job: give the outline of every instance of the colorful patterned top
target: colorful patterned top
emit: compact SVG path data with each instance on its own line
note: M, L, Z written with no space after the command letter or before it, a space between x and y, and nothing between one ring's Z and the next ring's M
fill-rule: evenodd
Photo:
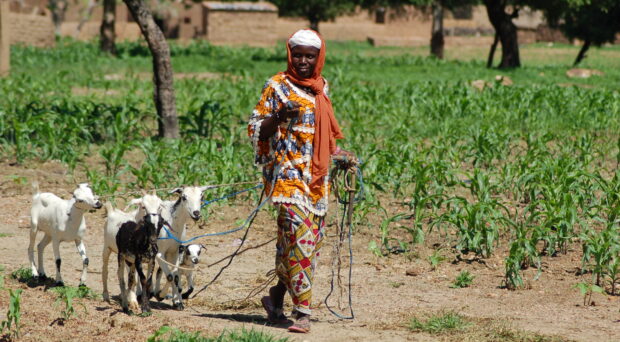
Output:
M326 214L328 204L329 180L327 175L322 186L310 189L308 185L312 179L311 169L312 165L314 128L314 96L309 89L303 89L291 82L286 76L279 74L269 79L263 88L260 100L253 111L248 127L248 134L252 141L255 152L255 164L263 166L263 178L266 194L270 193L274 174L276 179L271 199L273 203L286 203L295 204L319 216ZM263 120L273 115L289 101L295 101L301 105L301 112L300 119L293 122L290 133L287 122L281 123L273 136L264 142L259 140L260 127ZM328 94L328 87L326 82L324 93ZM274 172L274 165L279 166Z

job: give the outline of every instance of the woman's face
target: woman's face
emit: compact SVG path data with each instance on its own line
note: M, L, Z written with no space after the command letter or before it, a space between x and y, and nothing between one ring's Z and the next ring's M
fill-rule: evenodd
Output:
M319 52L320 50L314 47L310 46L297 45L291 49L293 67L299 76L306 78L311 77L313 73L317 63Z

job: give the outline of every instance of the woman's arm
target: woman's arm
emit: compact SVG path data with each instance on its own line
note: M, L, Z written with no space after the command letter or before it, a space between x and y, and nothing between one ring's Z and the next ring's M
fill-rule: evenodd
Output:
M291 100L284 105L273 115L263 120L260 127L259 138L260 141L265 141L269 139L276 131L279 124L283 122L287 122L290 118L297 117L300 112L300 104Z

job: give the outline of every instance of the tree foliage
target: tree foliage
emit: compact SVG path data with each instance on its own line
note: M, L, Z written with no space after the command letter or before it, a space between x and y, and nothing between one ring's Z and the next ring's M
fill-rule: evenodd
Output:
M532 7L537 8L543 11L548 22L553 27L559 28L570 40L577 39L582 40L584 44L575 62L576 65L583 59L590 45L601 46L602 44L615 42L616 34L620 32L620 2L616 0L548 0L546 1L531 1Z
M280 16L293 17L302 17L308 20L312 29L319 31L319 22L332 21L337 17L344 14L353 12L359 3L359 0L273 0L272 2L278 7Z

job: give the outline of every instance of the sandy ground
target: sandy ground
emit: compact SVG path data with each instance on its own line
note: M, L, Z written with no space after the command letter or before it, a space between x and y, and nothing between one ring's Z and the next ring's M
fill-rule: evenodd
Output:
M476 262L451 263L451 254L446 252L448 260L433 272L426 258L431 249L421 246L414 257L401 255L378 259L367 250L368 243L377 232L364 227L354 236L353 299L355 320L341 320L330 314L322 302L329 289L333 233L332 225L328 230L328 239L321 257L315 283L315 307L311 334L293 336L280 327L268 326L259 302L261 294L248 300L244 300L248 293L266 279L265 275L273 266L273 244L249 251L239 257L215 284L187 303L185 311L173 311L169 301L151 302L155 312L150 318L124 315L117 301L119 292L114 259L112 255L109 284L114 301L110 304L100 300L82 300L83 306L77 306L77 316L65 322L59 321L62 305L54 304L56 295L43 286L29 286L6 277L6 288L22 288L22 341L143 341L161 326L165 324L213 336L224 330L240 328L262 330L298 341L431 341L451 338L411 332L406 327L411 317L451 309L473 319L488 319L505 322L516 329L558 337L562 340L593 341L620 341L620 302L617 296L594 295L595 306L584 306L580 293L571 286L591 275L577 276L576 271L580 263L580 248L575 244L568 254L544 260L544 271L537 281L532 280L534 272L527 271L528 289L512 291L500 288L504 270L503 259L506 251L501 249L484 264ZM28 264L27 250L29 229L30 180L38 177L43 191L50 190L66 198L72 187L59 164L48 163L41 167L28 169L3 163L0 173L0 262L8 273ZM104 210L86 215L88 228L85 241L90 263L87 285L101 294L101 262ZM211 207L208 221L189 227L189 236L226 230L251 211L250 201L239 201L232 206ZM208 249L197 272L197 287L201 287L219 270L219 266L205 267L235 250L234 241L241 233L203 240ZM81 260L72 242L61 244L62 272L66 285L77 286L81 269ZM255 246L270 239L275 233L270 212L264 210L257 218L248 239L247 246ZM475 275L473 286L454 290L448 286L462 269ZM45 267L48 275L55 275L51 244L45 251ZM4 319L8 301L8 293L0 290L0 320ZM370 216L370 222L379 218Z

